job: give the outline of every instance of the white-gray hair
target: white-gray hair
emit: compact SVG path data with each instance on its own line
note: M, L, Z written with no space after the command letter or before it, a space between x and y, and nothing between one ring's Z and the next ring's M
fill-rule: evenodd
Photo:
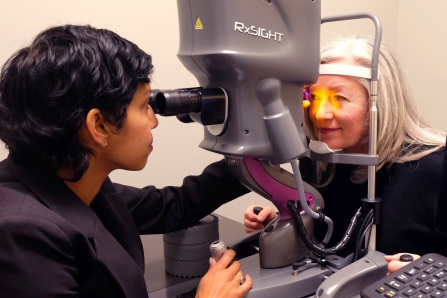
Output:
M389 166L393 163L401 163L419 159L445 146L446 133L432 127L424 120L415 103L413 95L404 73L393 52L383 44L380 46L379 65L380 78L378 82L378 95L377 99L378 119L377 144L377 153L379 157L379 163L376 168L376 172L385 165ZM358 66L370 67L374 41L373 37L358 35L335 39L321 50L321 63L337 63L337 61L350 61ZM367 180L367 166L359 166L352 172L351 180L356 183L361 183ZM307 111L304 114L305 129L308 136L316 141L316 136ZM326 163L317 162L317 180L321 179L323 172L328 171ZM359 78L359 83L365 87L370 95L370 79ZM324 185L328 184L332 179L335 167L328 167L332 169L327 181L317 181L317 184Z

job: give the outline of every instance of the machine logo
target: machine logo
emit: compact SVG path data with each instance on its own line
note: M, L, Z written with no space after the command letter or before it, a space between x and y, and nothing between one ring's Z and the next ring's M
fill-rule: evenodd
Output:
M264 28L259 27L255 26L245 26L245 24L241 22L235 22L234 26L234 30L241 33L255 36L270 40L281 42L282 38L285 34L278 32L273 32Z

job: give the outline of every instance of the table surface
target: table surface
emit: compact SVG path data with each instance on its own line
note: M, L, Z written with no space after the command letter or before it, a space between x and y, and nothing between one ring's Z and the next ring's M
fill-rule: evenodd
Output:
M184 278L172 276L165 272L163 241L163 234L157 234L155 235L141 235L145 257L145 278L148 290L149 293L191 280L191 278ZM237 239L243 236L245 233L243 224L225 217L217 214L212 214L218 217L219 238L226 243L231 243L233 239Z

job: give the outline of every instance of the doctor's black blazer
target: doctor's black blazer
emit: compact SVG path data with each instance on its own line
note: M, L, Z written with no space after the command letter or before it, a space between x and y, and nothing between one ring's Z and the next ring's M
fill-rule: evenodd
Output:
M148 297L144 276L144 254L139 234L165 233L190 226L223 204L248 192L230 173L224 160L207 167L201 175L185 177L181 187L167 187L159 189L151 185L141 189L113 183L107 178L99 193L90 206L85 205L59 178L15 164L9 157L0 163L0 297L33 297L38 298L61 297Z

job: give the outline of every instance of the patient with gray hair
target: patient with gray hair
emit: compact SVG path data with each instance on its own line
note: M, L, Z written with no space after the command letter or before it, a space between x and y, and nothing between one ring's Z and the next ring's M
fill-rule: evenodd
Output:
M403 70L395 55L386 45L381 44L378 63L380 75L378 82L377 107L378 111L377 140L377 152L379 159L376 169L376 196L382 199L380 221L377 226L376 249L388 255L385 259L389 262L389 270L393 271L403 264L399 260L400 253L408 251L417 254L422 254L434 252L447 255L447 245L441 245L435 227L438 200L441 184L443 153L446 135L433 127L424 119L417 107L410 87ZM368 153L369 140L370 100L370 70L374 39L367 36L349 36L333 40L322 49L320 74L316 83L305 87L305 91L308 95L308 102L303 109L306 133L309 139L324 142L331 149L336 150L340 149L348 153ZM314 186L322 195L325 203L324 214L332 219L334 224L333 236L326 247L332 247L342 239L352 217L362 204L362 198L367 197L367 166L340 164L330 164L303 158L300 162L300 168L303 180ZM267 206L257 215L253 212L253 205L247 208L244 214L244 224L247 232L262 229L276 217L276 211ZM362 246L363 238L369 241L368 234L364 235L359 231L355 231L354 235L339 255L345 256L352 253L356 258L367 252ZM326 225L316 221L314 235L317 242L322 240L326 232Z

